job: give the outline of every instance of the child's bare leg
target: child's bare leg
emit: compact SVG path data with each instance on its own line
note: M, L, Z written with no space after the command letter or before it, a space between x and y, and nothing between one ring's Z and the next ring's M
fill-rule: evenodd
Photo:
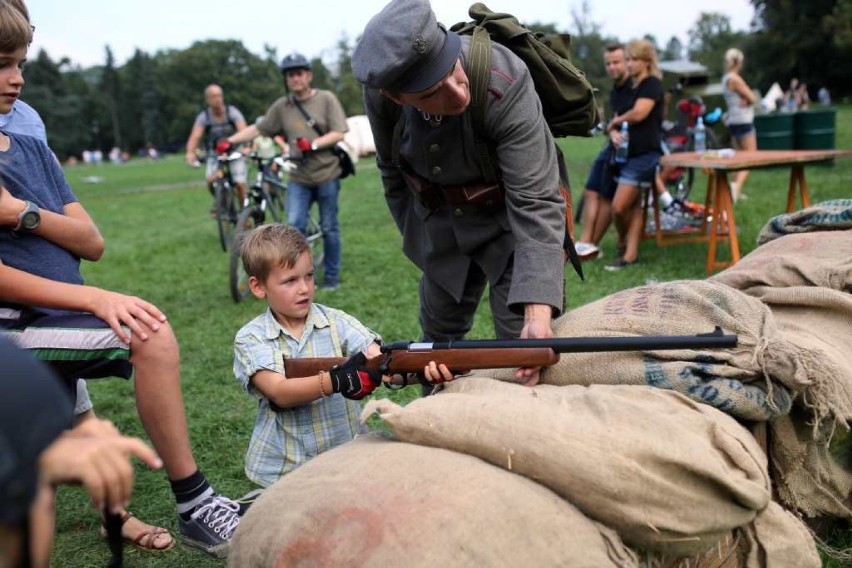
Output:
M191 450L180 384L180 368L179 349L172 329L167 322L162 324L159 330L150 334L146 342L134 337L131 344L131 361L135 369L135 385L138 414L153 445L162 460L169 478L173 480L187 478L198 469Z

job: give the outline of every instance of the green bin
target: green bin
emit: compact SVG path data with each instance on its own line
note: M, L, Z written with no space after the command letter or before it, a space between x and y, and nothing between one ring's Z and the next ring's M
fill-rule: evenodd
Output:
M794 139L795 149L810 150L835 149L835 132L836 108L826 108L799 112L795 113L794 126Z
M755 115L754 120L754 126L756 131L757 145L759 150L789 150L794 148L794 114L790 113L774 113L772 114Z

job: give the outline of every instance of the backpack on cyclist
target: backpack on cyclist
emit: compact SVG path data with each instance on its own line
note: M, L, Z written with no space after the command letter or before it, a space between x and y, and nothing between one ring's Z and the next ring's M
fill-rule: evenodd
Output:
M205 118L204 139L206 147L210 150L215 146L218 140L209 140L210 132L212 128L212 115L208 106L204 111L205 113ZM237 127L236 123L231 116L231 112L235 108L229 105L226 105L225 110L225 116L227 124L230 126L231 132L226 136L229 136L237 131Z

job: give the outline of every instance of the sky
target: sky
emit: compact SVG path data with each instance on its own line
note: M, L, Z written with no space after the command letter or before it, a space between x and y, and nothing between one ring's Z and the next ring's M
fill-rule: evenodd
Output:
M104 63L105 46L110 46L118 66L124 64L138 48L150 54L162 49L185 49L196 41L208 39L238 39L253 53L262 56L264 44L276 48L279 57L294 51L329 61L336 60L336 44L345 36L352 46L369 19L386 4L388 0L230 0L26 0L36 30L32 49L45 49L54 61L66 56L74 63L85 67ZM663 47L673 34L686 45L688 31L696 22L701 12L716 12L729 16L733 30L748 30L753 14L752 5L746 0L602 0L589 1L591 20L600 25L603 35L612 35L623 41L652 34ZM582 12L582 0L488 0L486 4L491 10L511 13L524 22L554 23L560 31L575 32L572 14ZM467 8L474 2L467 0L431 0L439 21L448 25L468 19Z

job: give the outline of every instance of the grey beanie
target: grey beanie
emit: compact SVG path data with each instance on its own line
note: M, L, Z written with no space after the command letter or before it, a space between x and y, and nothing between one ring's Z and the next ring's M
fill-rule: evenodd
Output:
M393 0L369 21L353 53L352 60L352 71L357 80L370 87L383 88L402 93L410 93L425 90L437 83L452 70L460 54L461 44L459 36L438 23L428 0Z

